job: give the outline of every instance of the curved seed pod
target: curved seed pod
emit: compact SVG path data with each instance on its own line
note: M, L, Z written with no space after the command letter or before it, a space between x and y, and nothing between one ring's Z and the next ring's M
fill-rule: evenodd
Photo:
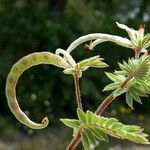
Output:
M71 44L67 49L67 53L68 51L69 53L75 49L76 47L85 42L93 40L102 39L99 41L97 41L95 46L99 43L97 42L101 43L107 41L113 42L116 43L116 44L124 47L130 48L134 49L133 48L131 41L129 39L120 37L120 36L113 35L100 33L92 33L94 34L89 34L82 36L77 39L72 43Z
M51 64L65 69L68 68L68 63L61 57L57 55L53 54L49 52L40 52L38 53L33 53L24 57L14 64L10 71L10 72L7 78L6 85L6 95L8 103L9 106L12 112L19 121L24 124L33 129L40 129L44 128L48 125L49 121L47 117L43 118L42 123L39 124L34 122L29 119L26 115L20 108L16 98L16 86L18 79L24 71L33 66L41 64Z
M75 61L70 54L71 53L69 53L66 51L62 49L58 48L57 50L56 48L55 54L60 55L58 54L63 54L64 58L72 67L76 65L76 62Z

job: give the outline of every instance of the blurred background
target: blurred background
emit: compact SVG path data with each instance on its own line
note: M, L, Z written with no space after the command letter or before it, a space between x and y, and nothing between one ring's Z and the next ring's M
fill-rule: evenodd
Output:
M7 76L12 65L22 57L33 52L47 51L54 52L58 47L65 49L77 38L85 34L98 32L112 34L116 34L124 37L128 36L124 31L118 28L114 22L118 21L138 30L138 26L143 22L146 26L146 32L149 32L150 22L150 1L146 0L87 0L0 0L0 97L1 101L0 106L0 150L63 150L69 143L72 137L72 131L64 126L59 120L59 118L71 118L76 117L76 106L74 88L72 76L66 75L61 72L64 70L48 65L42 65L34 67L25 72L19 80L17 87L17 97L22 110L33 120L39 122L44 116L48 116L50 120L50 124L48 128L41 130L32 130L26 127L17 121L10 111L8 107L5 95L5 84ZM71 53L76 61L78 61L98 54L105 59L106 63L110 65L110 68L104 69L90 69L84 73L81 82L81 90L84 108L93 111L97 108L102 101L109 93L100 92L110 81L105 75L104 71L112 71L118 68L117 62L122 62L122 60L126 60L134 55L133 51L129 49L123 48L112 43L103 43L95 48L94 52L84 52L84 44ZM145 128L145 132L150 133L150 122L149 118L150 114L150 103L149 98L143 99L143 106L133 103L136 109L133 111L126 106L124 95L117 100L113 102L106 111L104 115L108 117L115 117L124 123L140 125ZM139 145L126 141L121 141L110 137L110 143L101 142L97 149L110 150L148 150L150 147Z

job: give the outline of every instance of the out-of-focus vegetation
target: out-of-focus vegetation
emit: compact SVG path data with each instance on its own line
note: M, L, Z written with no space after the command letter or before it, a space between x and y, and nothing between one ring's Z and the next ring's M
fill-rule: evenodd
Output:
M123 31L117 28L115 22L117 21L137 29L139 24L144 23L148 32L150 24L150 1L146 0L96 0L14 0L0 0L0 92L1 102L0 115L7 119L6 124L11 124L15 126L24 127L20 123L18 123L8 108L5 96L5 83L7 75L12 65L20 58L30 53L40 51L45 51L45 50L53 52L59 47L66 49L73 40L85 34L97 32L116 34L127 36ZM21 107L33 120L38 121L47 114L51 121L50 124L57 125L60 117L67 117L76 116L75 112L76 106L74 90L72 77L62 73L62 70L46 65L40 65L42 66L34 67L23 74L17 87L17 94ZM84 107L94 111L108 93L100 92L109 81L103 70L91 69L84 74L81 83L81 90ZM106 62L110 65L109 71L117 68L117 61L127 60L128 56L132 57L133 53L131 50L120 47L111 43L104 43L97 47L93 53L84 52L84 47L77 48L73 53L74 58L77 60L98 54L105 58ZM136 105L137 109L130 114L141 116L150 113L149 105L150 103L147 98L142 106L137 104ZM117 109L119 112L119 107L122 106L127 107L123 101L124 97L123 95L119 101L113 103L107 110L106 116L107 114L117 115ZM5 126L4 123L2 127L0 124L0 133ZM25 127L24 131L29 131Z

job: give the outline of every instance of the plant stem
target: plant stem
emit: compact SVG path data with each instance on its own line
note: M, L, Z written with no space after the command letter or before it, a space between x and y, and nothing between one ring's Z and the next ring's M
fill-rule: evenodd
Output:
M79 78L77 74L75 74L74 77L74 81L75 87L76 97L78 108L81 108L79 109L83 110L82 105L81 97L80 90Z
M135 59L139 59L141 48L137 48L136 50L135 48Z
M101 115L103 112L113 100L117 99L116 98L113 94L113 92L105 99L104 100L101 104L97 109L95 113L97 115ZM81 138L81 130L80 132L78 131L76 135L72 140L68 147L68 150L74 150L77 145L78 147L79 142L80 144ZM128 76L125 81L121 84L120 84L119 88L126 88L128 86L128 82L131 80L134 75L133 73L132 75Z
M106 108L116 97L113 96L113 93L109 95L98 108L95 113L97 115L101 115L101 114ZM74 138L72 140L68 147L68 150L74 150L76 146L80 143L81 139L81 132L78 132Z
M109 95L98 108L95 113L96 115L100 115L105 109L116 97L113 97L113 93ZM72 140L70 144L69 145L67 150L75 150L76 146L78 146L79 142L80 144L81 138L81 130L79 130L76 135Z
M101 115L101 114L106 108L116 97L113 96L113 94L110 94L101 104L97 109L95 113L97 115Z
M78 108L81 108L79 109L83 110L81 98L80 88L80 84L78 74L74 74L73 78L74 76L74 81L75 89L76 97ZM68 150L74 150L75 148L79 143L81 139L81 128L76 134L75 136L70 143L67 149Z
M67 149L68 150L75 150L76 146L78 145L81 140L81 128L76 134L74 138L72 140Z
M115 100L116 97L112 94L114 93L111 93L101 104L97 109L95 113L97 115L101 115L102 113L110 103L114 100ZM125 89L124 88L128 87L128 83L132 78L134 75L135 74L128 76L124 82L120 84L119 88Z

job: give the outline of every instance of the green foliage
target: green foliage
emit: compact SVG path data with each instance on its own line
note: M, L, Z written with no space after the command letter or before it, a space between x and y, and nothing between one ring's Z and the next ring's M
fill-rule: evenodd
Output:
M74 67L66 69L64 71L65 74L76 74L76 73L84 71L91 67L96 68L104 68L109 66L105 63L101 61L104 59L100 58L100 56L95 56L87 59L85 59L76 64Z
M126 93L126 101L129 106L129 107L133 109L133 100L141 104L141 98L139 97L147 97L150 92L150 56L148 55L144 55L139 59L133 59L133 58L128 60L128 63L124 61L123 64L119 63L119 68L120 66L121 71L116 71L113 73L106 73L106 74L113 82L105 87L103 91L115 90L114 93L115 96L122 95L120 94ZM129 81L123 85L125 87L122 87L122 85L129 77Z
M75 119L61 119L61 122L62 120L64 124L69 127L73 128L77 128L80 124L79 120Z
M65 125L70 127L73 128L74 132L75 132L74 135L80 130L81 132L81 136L82 142L84 149L89 150L91 144L95 145L97 140L109 141L108 140L108 135L121 139L127 139L133 141L137 143L145 144L149 144L148 140L146 138L148 135L144 133L143 134L143 129L138 126L132 125L125 125L118 121L117 119L113 118L108 118L100 116L98 116L92 112L91 111L87 111L85 114L82 110L78 109L77 111L78 117L79 120L73 119L61 119L61 120Z
M150 70L150 56L148 55L144 55L139 59L135 59L133 58L128 60L128 62L127 64L124 60L123 64L120 64L119 62L119 66L122 71L122 72L118 71L114 72L118 75L119 74L121 74L125 76L129 76L129 75L134 77L135 79L139 81L143 79L143 81L146 77L146 81Z

